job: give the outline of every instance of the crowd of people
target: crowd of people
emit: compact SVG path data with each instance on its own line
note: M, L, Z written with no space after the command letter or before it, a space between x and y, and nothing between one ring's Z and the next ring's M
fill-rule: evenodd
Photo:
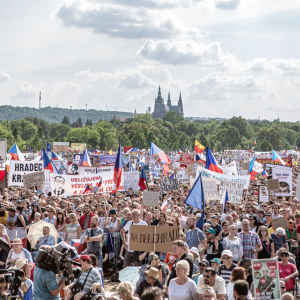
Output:
M130 266L140 267L139 279L137 283L123 281L118 284L117 292L109 299L141 299L200 300L251 299L255 298L253 275L251 261L255 259L277 258L280 278L281 299L294 299L295 279L299 274L298 243L300 239L300 203L294 195L290 197L276 197L270 194L268 202L258 203L258 184L265 184L266 178L260 177L250 183L250 186L241 203L232 203L228 200L225 206L218 200L205 201L203 228L197 227L197 222L202 216L201 211L184 203L192 186L186 183L181 185L179 189L166 192L162 190L158 179L148 185L148 190L161 192L160 203L157 207L143 206L143 191L119 191L114 195L99 193L64 197L41 193L34 189L27 189L20 187L3 188L1 192L0 211L0 269L4 271L0 278L0 292L3 299L9 294L9 286L5 281L4 270L15 267L23 273L22 291L26 294L30 289L33 300L42 299L89 299L97 293L104 299L105 287L102 276L110 275L111 265L115 266L114 273ZM77 253L77 259L81 266L81 275L71 282L65 272L60 278L37 266L35 260L40 249L49 249L61 242L71 246L74 241L80 241L74 247ZM148 226L179 226L179 239L173 242L173 248L168 252L135 251L130 249L129 245L131 225ZM45 221L41 236L34 245L27 238L28 229L41 220ZM271 291L274 284L271 278L263 272L265 276L257 288L260 292ZM284 216L288 224L287 228L274 228L272 220ZM114 246L114 256L110 257L106 239L110 239ZM50 233L53 226L58 234L58 238ZM169 204L165 210L161 206L167 199ZM294 173L298 172L298 167L294 167ZM10 250L4 249L7 244Z

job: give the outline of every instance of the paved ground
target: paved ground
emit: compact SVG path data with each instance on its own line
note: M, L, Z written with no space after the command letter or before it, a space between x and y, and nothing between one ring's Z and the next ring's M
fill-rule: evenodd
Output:
M119 283L117 282L111 282L111 278L109 277L105 277L104 279L105 291L105 296L107 297L109 297L113 294L117 293L117 289L116 289Z

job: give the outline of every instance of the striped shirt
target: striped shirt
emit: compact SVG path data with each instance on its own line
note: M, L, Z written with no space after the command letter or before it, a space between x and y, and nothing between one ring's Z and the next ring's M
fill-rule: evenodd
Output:
M229 283L232 271L235 267L237 267L239 266L233 263L232 264L228 269L224 264L219 267L217 271L218 275L222 277L225 280L226 288L228 284Z
M92 268L84 285L83 290L84 294L90 293L89 292L91 287L93 283L100 283L102 284L101 276L98 270L94 268ZM87 271L82 272L78 280L80 284L81 283L83 285L89 271L90 270L85 270Z

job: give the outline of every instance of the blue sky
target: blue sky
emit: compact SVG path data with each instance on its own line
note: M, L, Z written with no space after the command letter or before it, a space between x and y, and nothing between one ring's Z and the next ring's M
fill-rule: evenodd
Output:
M27 1L18 0L0 3L0 74L1 104L38 107L38 93L42 90L42 106L84 108L87 102L88 108L118 110L144 113L149 105L153 108L159 83L165 100L170 90L172 105L177 102L181 90L185 116L204 117L230 117L240 115L246 118L257 118L289 120L294 121L299 120L298 113L300 106L300 0L125 0L86 0L82 1L68 0L31 0Z

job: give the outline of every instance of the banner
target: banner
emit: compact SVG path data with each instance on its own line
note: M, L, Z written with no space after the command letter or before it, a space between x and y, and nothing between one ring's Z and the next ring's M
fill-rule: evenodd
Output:
M160 177L160 165L150 165L149 168L149 172L152 179L159 179Z
M281 165L281 163L275 162L272 161L272 158L266 158L260 159L256 158L256 161L264 165L265 164L269 163L270 164ZM286 162L287 166L292 167L292 158L290 157L285 157L281 159L285 162Z
M279 271L277 258L273 258L271 259L264 259L252 260L253 279L255 296L255 300L270 300L272 299L277 300L281 300L281 295Z
M86 144L80 143L71 143L71 150L74 151L79 149L79 151L83 152L86 148Z
M160 181L160 183L162 191L170 191L179 189L180 187L179 183L177 179L164 179Z
M5 138L0 138L0 163L5 163L6 161L6 157L7 143L7 139Z
M91 187L96 187L99 183L102 177L102 184L100 188L99 187L99 192L103 192L108 193L112 191L113 185L113 180L114 172L105 172L101 174L89 175L61 175L51 174L50 178L51 182L51 187L53 195L60 196L69 196L74 195L83 194L87 184ZM122 180L120 190L123 190L123 175Z
M300 173L298 173L297 185L296 192L296 197L298 200L299 202L300 196Z
M53 160L52 162L55 166L58 171L58 173L63 175L67 175L68 171L68 161L66 160Z
M143 191L143 205L153 207L158 206L159 202L159 198L160 194L159 192L145 191Z
M206 177L209 178L215 178L219 181L224 180L226 180L234 182L240 182L244 184L244 185L243 189L247 189L249 188L250 180L250 175L241 176L227 175L214 172L198 166L197 168L197 172L196 177L201 173L202 179Z
M278 192L275 193L275 196L292 196L293 194L293 179L292 168L283 168L279 166L272 169L272 178L274 179L278 179L279 181L279 188Z
M146 181L148 184L151 180L150 176L149 165L145 165L143 166L145 173L146 177Z
M263 185L259 185L258 188L258 196L259 202L269 202L268 191L267 186Z
M33 172L28 174L24 174L23 177L23 186L26 188L37 186L42 186L45 179L44 171L40 171L38 172Z
M23 186L23 176L24 174L28 174L34 172L42 171L44 170L43 165L43 161L19 161L11 160L10 162L9 175L8 182L8 186Z
M218 200L222 200L222 198L225 192L226 189L228 193L228 197L230 202L240 204L242 201L243 194L244 184L240 182L236 182L224 180L222 180L219 187L219 196Z
M130 153L122 153L122 159L124 164L127 165L129 163L130 159Z
M193 157L194 156L189 153L182 153L181 156L181 160L179 160L183 163L188 164L194 164L195 162L193 158Z
M138 225L130 225L130 231L129 250L140 251L168 252L171 252L173 248L173 242L179 239L179 226L158 226L150 225L146 226Z
M232 162L226 166L220 166L220 167L225 175L238 175L237 167L236 162L237 161L234 161Z
M100 155L100 160L101 166L114 166L115 164L117 155L111 155L105 154L107 155Z
M135 192L140 190L140 188L138 184L139 182L139 171L133 171L129 172L123 172L124 184L124 191L128 191L130 187L131 188L135 191Z

